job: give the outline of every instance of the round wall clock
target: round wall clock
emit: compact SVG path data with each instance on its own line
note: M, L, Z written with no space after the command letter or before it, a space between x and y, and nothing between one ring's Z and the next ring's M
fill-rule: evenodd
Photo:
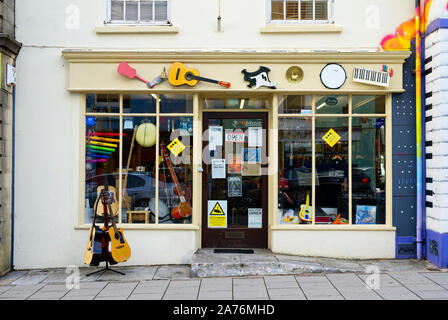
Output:
M333 64L327 64L322 70L320 75L321 81L324 86L329 89L338 89L343 86L347 78L347 77L346 73L344 69L341 65L332 63Z

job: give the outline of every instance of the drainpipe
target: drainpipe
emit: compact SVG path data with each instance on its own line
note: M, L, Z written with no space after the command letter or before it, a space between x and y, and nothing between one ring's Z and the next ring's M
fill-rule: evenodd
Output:
M417 192L416 199L417 197L416 206L417 204L416 231L417 259L422 260L422 251L423 245L422 241L423 221L423 180L422 182L423 174L422 130L422 88L421 52L421 9L420 0L416 0L415 25L416 32L415 45L415 51L416 67L415 71L416 77L416 141L417 163L416 171L417 177Z
M11 259L10 270L13 271L14 267L14 219L15 209L14 211L15 205L15 85L13 85L12 90L13 90L12 109L12 167L11 172L12 170L11 193L11 198L12 196L11 203Z

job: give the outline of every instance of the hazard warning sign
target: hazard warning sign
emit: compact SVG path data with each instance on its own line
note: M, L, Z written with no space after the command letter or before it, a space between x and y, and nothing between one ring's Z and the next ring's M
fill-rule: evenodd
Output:
M208 228L227 228L227 201L221 200L209 200L208 203Z
M342 138L332 129L331 129L321 138L331 147L332 147Z

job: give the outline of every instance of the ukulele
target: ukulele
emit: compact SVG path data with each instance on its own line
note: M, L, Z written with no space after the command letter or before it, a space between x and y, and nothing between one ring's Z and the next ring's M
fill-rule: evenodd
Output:
M174 183L176 187L176 190L179 196L180 202L177 206L173 208L171 212L171 216L175 219L187 218L192 215L192 210L191 205L187 202L184 194L181 188L170 159L166 148L162 142L161 147L163 157L169 169L170 174Z
M188 68L183 64L179 62L176 62L171 65L168 76L168 80L171 85L175 86L179 86L185 84L194 87L199 81L203 81L211 83L217 84L226 88L231 88L231 83L224 81L220 81L202 77L199 76L199 71L196 69L192 69Z
M93 221L92 225L89 231L89 237L86 245L84 257L84 263L93 266L98 266L101 260L102 256L102 245L103 231L99 227L95 225L95 221L96 215L94 214ZM98 202L96 200L94 213L95 213Z
M109 198L109 194L104 188L101 192L101 196L103 204L106 204L108 209L112 225L108 230L109 235L110 239L110 253L112 258L115 263L123 262L128 260L131 254L131 249L124 236L121 228L117 228L115 221L115 217L118 215L114 215Z
M299 213L299 216L302 221L308 222L312 221L312 215L311 210L312 212L312 207L309 206L309 193L307 193L306 199L306 203L305 205L301 205L301 209Z

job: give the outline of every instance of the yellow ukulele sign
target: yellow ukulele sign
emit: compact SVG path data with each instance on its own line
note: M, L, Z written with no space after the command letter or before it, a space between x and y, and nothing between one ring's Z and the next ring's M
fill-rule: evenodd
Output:
M331 129L321 138L331 147L333 147L336 143L340 141L341 137L332 129Z
M183 145L181 141L177 138L176 138L170 144L169 143L167 147L176 157L185 149L185 145Z
M227 228L227 201L221 201L211 200L213 201L208 201L208 228Z

